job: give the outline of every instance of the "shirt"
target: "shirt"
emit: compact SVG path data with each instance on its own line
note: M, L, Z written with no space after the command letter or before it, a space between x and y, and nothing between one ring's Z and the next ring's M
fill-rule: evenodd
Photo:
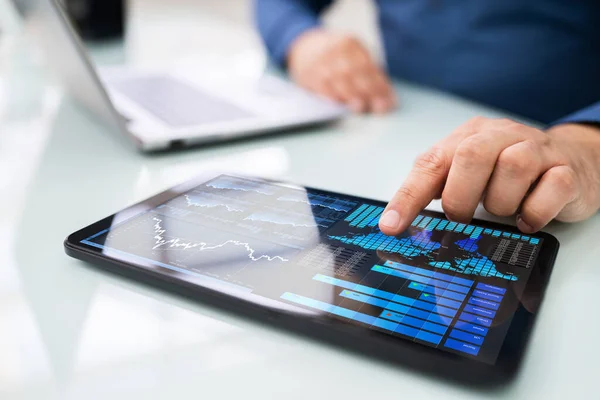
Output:
M377 5L379 25L384 47L388 73L392 76L443 90L545 123L570 122L600 123L600 0L374 0ZM258 29L272 58L283 66L291 43L304 31L320 26L320 14L332 4L333 0L255 0L255 13Z

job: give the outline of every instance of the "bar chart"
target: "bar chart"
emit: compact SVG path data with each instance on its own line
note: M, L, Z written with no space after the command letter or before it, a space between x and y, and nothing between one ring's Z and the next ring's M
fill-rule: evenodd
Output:
M395 262L386 262L385 265L374 265L372 271L376 272L385 269L396 271L395 276L403 280L395 292L322 274L315 274L312 280L336 288L337 300L333 302L324 301L289 292L282 293L281 299L340 317L389 333L395 334L414 341L426 343L435 347L442 346L448 349L472 356L478 355L502 302L506 289L465 278L459 275L440 272Z
M498 278L511 281L518 280L518 275L511 267L531 268L541 245L541 240L535 237L468 224L453 222L443 218L425 215L419 215L412 223L408 231L396 237L384 235L378 228L378 222L384 210L383 207L365 203L354 209L344 220L347 226L342 234L330 234L328 238L346 245L359 247L365 250L389 253L394 257L398 256L406 261L423 260L431 267L477 276Z

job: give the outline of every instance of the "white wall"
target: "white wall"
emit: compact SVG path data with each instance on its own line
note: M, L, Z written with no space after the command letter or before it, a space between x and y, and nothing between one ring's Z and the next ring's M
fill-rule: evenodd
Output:
M338 0L325 18L326 25L339 30L352 33L360 37L363 41L378 57L382 54L376 25L374 0ZM191 2L203 12L210 13L240 25L252 27L252 0L132 0L136 1L151 2L169 1L173 8L182 7L189 8Z

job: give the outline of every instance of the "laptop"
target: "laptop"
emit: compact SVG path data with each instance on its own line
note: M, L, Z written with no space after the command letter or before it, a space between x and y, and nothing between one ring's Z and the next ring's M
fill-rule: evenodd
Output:
M116 67L99 73L94 67L68 16L56 0L13 0L36 40L45 51L46 61L61 79L68 93L95 115L112 130L128 136L139 150L146 151L157 151L209 143L334 121L344 116L347 111L343 106L304 90L274 76L265 75L258 80L233 86L229 84L219 85L205 73L192 76L175 71L145 71Z

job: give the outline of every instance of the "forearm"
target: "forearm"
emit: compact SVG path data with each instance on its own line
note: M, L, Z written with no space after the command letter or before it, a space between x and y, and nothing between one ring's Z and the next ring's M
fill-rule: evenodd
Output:
M319 16L334 0L255 0L254 4L255 8L254 13L257 27L271 57L278 65L285 65L288 51L291 44L302 33L319 25Z

